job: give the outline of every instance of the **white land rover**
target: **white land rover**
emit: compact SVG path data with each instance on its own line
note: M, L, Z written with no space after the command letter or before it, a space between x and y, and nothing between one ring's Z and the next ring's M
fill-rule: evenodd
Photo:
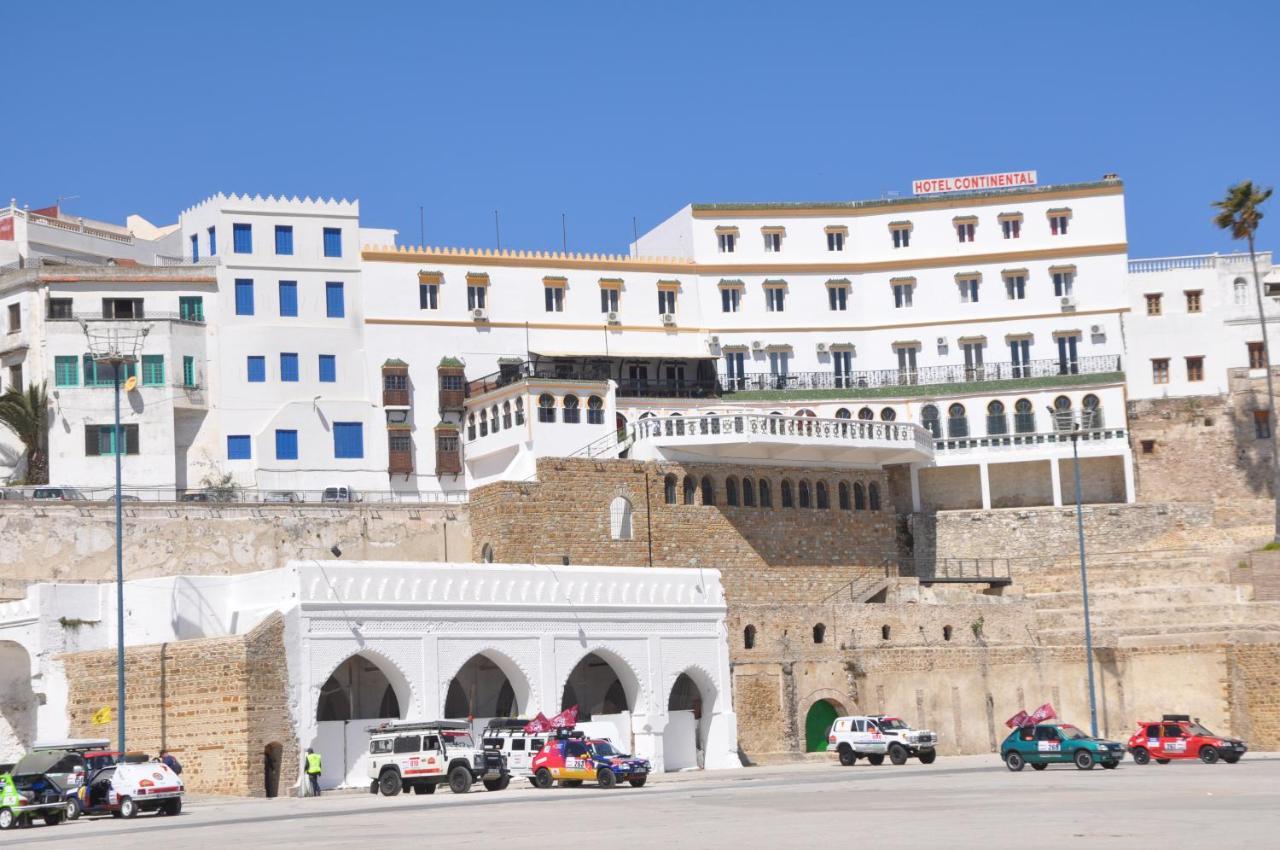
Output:
M881 732L888 745L887 754L891 762L896 765L903 765L911 755L917 757L922 764L932 764L936 758L936 747L938 739L936 732L929 730L915 730L898 717L882 715L866 717L869 725L874 724Z
M453 793L467 793L475 780L482 781L486 790L499 791L508 787L510 779L505 757L499 752L482 750L474 743L469 724L464 722L430 721L426 722L387 722L368 728L370 734L368 775L371 780L370 792L392 796L411 789L418 794L433 794L437 785L447 783Z
M833 723L828 735L827 751L837 753L841 764L847 766L854 765L859 757L865 757L873 765L883 764L888 745L875 723L864 717L838 717Z

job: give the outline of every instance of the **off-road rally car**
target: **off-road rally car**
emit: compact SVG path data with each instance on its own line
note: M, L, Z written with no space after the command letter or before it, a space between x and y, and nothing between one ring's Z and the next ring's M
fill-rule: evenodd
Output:
M486 790L497 791L509 787L510 775L505 759L500 752L482 749L475 744L469 723L448 721L386 722L370 728L369 763L370 792L392 796L411 789L417 794L433 794L438 785L447 783L453 793L467 793L475 781L482 781Z

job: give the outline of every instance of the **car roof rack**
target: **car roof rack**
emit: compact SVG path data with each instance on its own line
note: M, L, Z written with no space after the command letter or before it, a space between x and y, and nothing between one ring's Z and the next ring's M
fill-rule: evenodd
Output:
M1189 722L1191 719L1190 715L1184 714L1164 714L1161 720L1173 722L1182 721Z
M489 721L485 727L485 731L501 731L522 732L529 721L525 719L515 718L494 718Z
M464 721L456 721L437 720L433 721L388 721L365 728L367 732L378 733L420 731L426 730L437 731L471 731L471 725Z

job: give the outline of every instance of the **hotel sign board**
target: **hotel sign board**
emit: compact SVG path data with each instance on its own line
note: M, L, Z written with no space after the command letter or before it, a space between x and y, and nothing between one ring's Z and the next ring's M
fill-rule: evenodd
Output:
M1037 174L1035 170L1025 170L999 173L913 180L912 191L914 195L977 191L1033 186L1037 184Z

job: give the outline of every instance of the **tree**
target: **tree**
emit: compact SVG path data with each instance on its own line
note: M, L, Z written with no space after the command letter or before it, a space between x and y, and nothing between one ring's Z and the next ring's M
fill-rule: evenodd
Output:
M48 484L48 469L46 448L48 431L48 401L45 383L38 385L30 385L24 390L13 386L0 397L0 422L15 434L24 445L27 457L27 469L26 482L30 484Z
M1256 231L1263 216L1260 207L1272 194L1272 188L1255 187L1252 181L1244 181L1230 187L1222 200L1212 203L1219 211L1214 220L1217 227L1231 232L1232 238L1247 240L1254 281L1266 374L1268 421L1272 440L1272 495L1276 503L1274 539L1280 543L1280 450L1277 446L1277 419L1275 411L1275 398L1263 294L1256 261L1255 244Z

